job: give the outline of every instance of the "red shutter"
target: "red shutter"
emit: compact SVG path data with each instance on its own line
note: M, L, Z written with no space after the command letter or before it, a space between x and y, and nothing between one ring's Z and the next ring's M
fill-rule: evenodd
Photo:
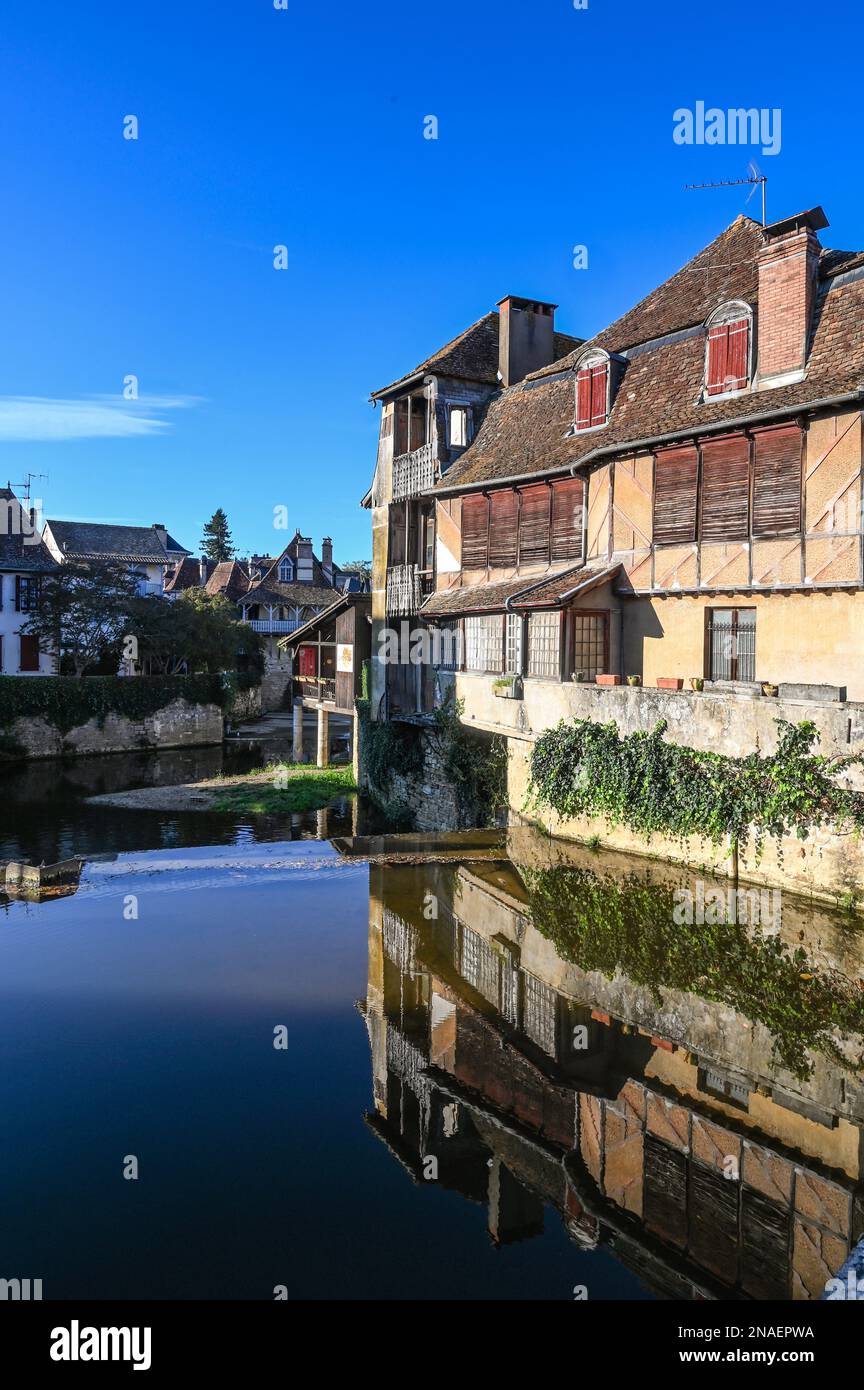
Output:
M552 561L582 558L583 520L583 480L579 478L570 478L552 483L552 516L551 557Z
M749 344L749 319L745 318L728 324L727 390L741 389L747 386L749 377L748 368Z
M550 542L550 488L545 484L521 489L521 505L519 525L519 563L524 565L548 563Z
M655 543L683 543L696 541L698 454L694 445L657 452L655 467L653 539Z
M592 378L590 368L584 368L577 374L577 410L576 429L584 429L590 427L591 419Z
M749 536L749 469L750 442L745 436L740 435L707 441L702 445L702 488L700 538L704 542L722 542L744 540Z
M486 568L488 557L488 501L482 494L462 498L462 570Z
M604 362L591 368L592 385L591 390L591 426L606 424L607 412L608 363Z
M299 650L299 674L300 678L314 678L317 673L317 648L309 646L301 646Z
M517 496L515 491L506 490L490 494L489 567L512 567L516 565L517 555Z
M728 368L728 324L722 324L709 329L708 342L707 394L718 394L724 391Z
M797 533L801 528L802 442L800 426L794 425L759 431L754 434L753 535L777 535Z

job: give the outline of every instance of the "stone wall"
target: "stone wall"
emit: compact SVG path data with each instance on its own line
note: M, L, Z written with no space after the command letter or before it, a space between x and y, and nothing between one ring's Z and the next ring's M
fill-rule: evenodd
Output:
M139 720L132 720L122 715L110 714L100 723L96 718L66 732L42 718L20 718L12 723L7 731L20 746L24 757L37 759L74 755L126 752L150 748L157 749L222 743L223 735L223 718L221 709L216 704L190 704L183 700L175 700L153 714Z
M291 677L288 670L274 667L265 671L260 688L260 703L259 714L283 709L285 696Z

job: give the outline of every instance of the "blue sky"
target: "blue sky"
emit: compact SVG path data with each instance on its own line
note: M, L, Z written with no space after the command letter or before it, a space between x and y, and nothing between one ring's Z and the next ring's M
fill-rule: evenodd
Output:
M752 156L768 176L768 220L822 202L831 223L824 245L864 247L864 210L859 186L861 10L856 3L835 4L827 37L818 10L797 0L778 8L728 0L724 6L596 0L576 11L571 0L366 0L288 0L284 11L268 0L90 0L84 5L44 0L4 7L0 29L0 482L46 472L31 488L49 515L166 523L185 546L197 550L203 521L221 504L242 550L278 550L286 535L273 529L274 507L287 506L290 531L333 536L337 561L370 555L369 518L357 505L372 475L378 419L368 393L408 369L511 292L557 301L559 327L589 336L671 273L745 209L746 189L685 193L684 183L745 176ZM780 108L783 146L774 156L739 146L678 146L672 141L673 112L702 100L709 106ZM123 139L123 120L130 113L140 121L137 141ZM588 270L573 269L573 246L588 246ZM423 139L424 116L438 116L439 139ZM288 270L273 269L273 247L288 246ZM123 382L138 377L139 400L123 401Z

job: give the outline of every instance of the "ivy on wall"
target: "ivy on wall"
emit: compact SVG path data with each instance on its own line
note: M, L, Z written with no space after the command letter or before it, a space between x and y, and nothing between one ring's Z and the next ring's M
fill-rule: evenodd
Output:
M649 988L662 1005L662 988L695 993L701 998L729 1005L749 1020L759 1022L771 1033L776 1058L802 1080L812 1072L811 1051L818 1051L847 1068L850 1064L838 1048L836 1038L857 1037L859 1049L864 1028L864 994L854 983L833 971L820 971L801 948L793 949L777 937L749 931L743 923L725 920L688 925L675 920L672 890L635 874L617 880L585 869L556 868L541 870L520 870L529 893L532 922L553 943L560 957L586 971L599 971L609 980L619 972L634 984ZM860 1067L864 1061L861 1055L853 1065Z
M41 719L65 733L94 719L102 723L111 713L139 722L177 700L197 705L212 704L227 710L239 689L255 683L254 678L215 674L200 674L191 676L141 677L94 676L81 679L62 676L21 677L0 675L0 731L9 731L17 719Z
M864 826L864 796L838 781L844 770L863 761L860 756L827 758L812 751L820 735L810 720L796 725L777 719L779 737L776 752L766 756L756 752L739 758L706 752L665 742L666 721L660 721L652 731L621 736L616 724L577 719L562 722L536 739L530 758L529 806L548 807L562 817L604 817L609 825L622 824L649 839L652 833L682 839L697 835L717 845L729 839L732 848L744 848L752 836L758 862L766 836L779 840L792 833L802 840L818 825L829 824L841 830L859 832Z

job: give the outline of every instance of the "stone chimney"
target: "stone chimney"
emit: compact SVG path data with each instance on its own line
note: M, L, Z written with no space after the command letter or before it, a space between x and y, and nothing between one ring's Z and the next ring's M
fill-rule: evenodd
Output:
M322 568L328 580L332 583L333 571L333 546L332 539L328 537L324 537L322 541L321 550L321 560Z
M510 386L517 383L530 373L548 365L555 360L554 339L554 316L557 305L511 296L507 296L499 302L499 377L503 386Z
M758 354L757 387L766 389L794 383L802 378L805 372L818 274L818 264L821 247L816 232L829 224L820 206L767 226L763 231L764 243L758 255L758 315L757 338Z
M153 529L156 533L163 547L167 546L168 533L164 523L153 523Z
M205 586L209 578L210 570L209 572L210 560L206 557L202 556L199 561L199 583L201 587Z
M303 537L298 534L295 538L297 550L296 575L298 581L302 583L312 583L314 576L313 566L314 564L313 547L311 538Z

